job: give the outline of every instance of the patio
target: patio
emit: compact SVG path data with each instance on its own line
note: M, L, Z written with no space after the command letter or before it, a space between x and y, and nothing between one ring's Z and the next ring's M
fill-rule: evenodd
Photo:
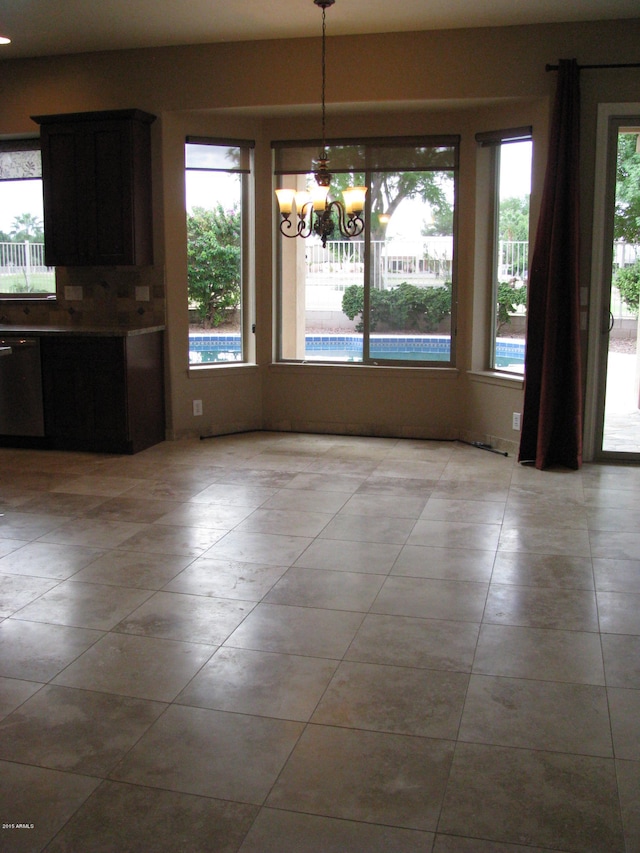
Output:
M640 455L640 411L638 407L637 387L634 382L637 355L628 353L610 352L608 357L607 390L603 447L604 451L636 453Z

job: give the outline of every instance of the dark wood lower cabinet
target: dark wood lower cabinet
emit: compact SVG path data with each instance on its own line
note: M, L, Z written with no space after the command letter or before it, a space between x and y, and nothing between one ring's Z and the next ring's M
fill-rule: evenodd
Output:
M163 440L165 436L162 331L118 337L74 337L42 336L41 343L45 421L45 431L49 446L55 448L104 452L135 453Z

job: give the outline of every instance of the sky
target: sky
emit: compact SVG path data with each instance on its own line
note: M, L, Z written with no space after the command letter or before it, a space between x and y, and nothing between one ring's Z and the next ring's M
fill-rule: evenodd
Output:
M501 170L501 198L512 197L521 197L530 193L531 175L531 159L532 147L531 143L512 143L503 145L500 150Z
M240 182L240 176L236 174L230 174L222 172L212 172L190 171L185 172L186 196L186 204L188 211L195 207L202 207L206 209L211 207L212 198L219 199L225 209L231 208L239 200Z
M43 207L41 183L36 180L26 180L22 181L0 181L0 230L7 233L11 231L14 218L24 213L31 213L42 221L43 217Z

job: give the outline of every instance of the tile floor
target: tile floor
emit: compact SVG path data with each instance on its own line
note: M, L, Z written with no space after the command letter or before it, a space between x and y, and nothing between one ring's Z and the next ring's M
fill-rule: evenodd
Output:
M207 851L233 853L539 853L638 853L640 842L640 467L586 465L580 472L534 470L502 456L457 443L262 433L164 444L132 457L0 450L0 847L9 851Z

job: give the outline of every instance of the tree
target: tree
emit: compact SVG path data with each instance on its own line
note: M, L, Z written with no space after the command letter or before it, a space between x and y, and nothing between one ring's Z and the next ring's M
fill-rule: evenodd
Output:
M619 133L618 138L616 169L616 189L614 215L614 239L633 244L640 244L640 154L638 142L640 135L636 133ZM624 302L634 314L638 315L640 296L640 262L616 271L612 283L617 287Z
M440 223L440 227L449 227L448 231L433 231L429 233L452 233L453 212L447 196L447 185L452 179L452 173L447 169L433 171L417 172L408 171L372 173L369 191L371 196L371 240L384 240L385 226L380 220L381 215L391 217L404 199L418 197L430 205L434 223ZM352 185L359 185L364 182L364 175L336 174L332 176L331 193L334 198L340 198L343 190ZM434 157L439 156L436 149Z
M201 322L216 327L226 319L228 310L239 307L241 295L241 213L237 206L227 212L219 203L213 210L197 207L187 216L188 291L189 301L195 305Z
M528 241L529 233L529 214L530 200L529 195L521 197L511 197L500 201L499 224L499 239L511 242L521 242Z
M613 283L618 289L622 298L633 314L638 315L640 303L640 260L634 264L617 271L614 276Z
M441 206L431 210L431 221L425 222L421 231L422 235L426 237L435 236L451 236L453 233L453 209L449 203L445 200Z
M639 134L621 133L618 137L618 143L616 173L616 191L614 217L614 240L624 240L629 243L640 243L640 154L637 149Z
M24 213L15 217L12 224L11 237L13 242L23 242L27 240L34 242L41 242L44 238L42 221L36 216L30 213Z

